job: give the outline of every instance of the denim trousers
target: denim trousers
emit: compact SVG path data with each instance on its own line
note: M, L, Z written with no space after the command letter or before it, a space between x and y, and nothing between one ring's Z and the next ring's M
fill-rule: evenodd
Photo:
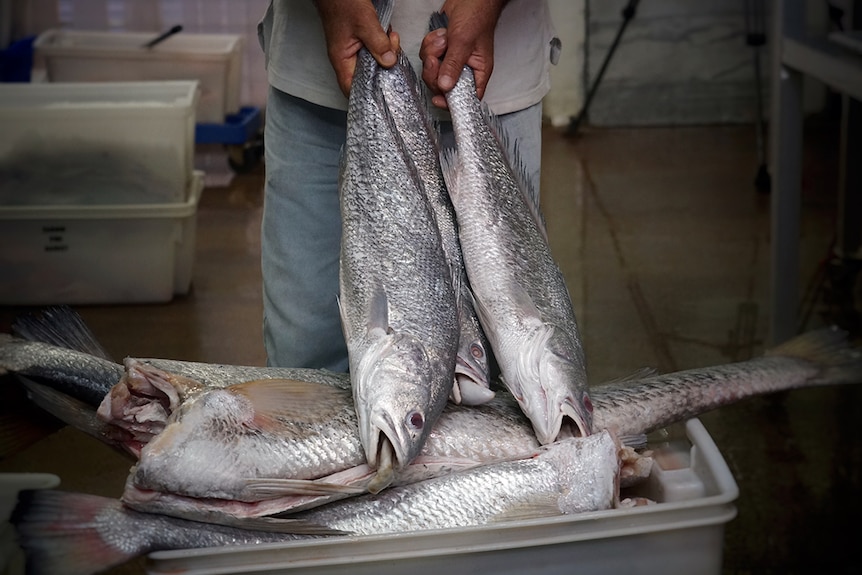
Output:
M270 87L267 101L264 139L265 147L265 182L264 205L261 227L261 267L263 286L263 334L268 366L318 368L341 372L348 371L347 353L337 303L341 225L338 187L339 163L346 132L346 112L319 106ZM538 190L541 152L541 102L525 110L498 116L507 137L516 139L522 164ZM451 124L441 123L442 141L452 143Z

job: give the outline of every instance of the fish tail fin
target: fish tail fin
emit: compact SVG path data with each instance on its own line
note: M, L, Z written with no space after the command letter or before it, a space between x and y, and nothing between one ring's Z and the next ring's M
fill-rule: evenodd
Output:
M389 26L390 26L395 0L373 0L373 4L377 12L381 25L384 30L388 30Z
M437 11L435 11L431 16L429 20L429 31L433 31L442 28L448 28L448 16L444 13Z
M97 496L50 490L26 490L19 493L19 501L10 520L18 532L18 540L25 553L27 574L32 575L87 575L124 563L139 553L112 545L103 538L98 529L100 515L112 506L119 505L118 501ZM135 527L129 524L130 531Z
M809 382L813 384L829 385L847 383L862 383L862 350L850 344L847 332L834 326L809 331L797 336L765 352L765 356L780 356L797 358L812 362L821 367L821 373Z
M15 318L12 325L12 333L25 340L46 343L60 347L89 354L109 361L113 360L97 339L78 313L67 305L49 307L37 312L22 315Z

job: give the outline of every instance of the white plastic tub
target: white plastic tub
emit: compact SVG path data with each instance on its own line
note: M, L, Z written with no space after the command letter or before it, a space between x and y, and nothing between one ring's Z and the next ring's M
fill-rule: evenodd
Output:
M737 486L723 458L699 419L686 422L686 431L691 447L659 457L648 482L639 488L639 494L660 502L655 505L528 521L516 521L479 527L373 536L350 537L254 546L154 552L148 557L147 572L151 575L183 574L188 575L301 573L305 575L376 575L397 574L424 575L509 574L544 574L615 575L635 572L640 575L695 574L721 574L724 527L736 514ZM670 462L663 470L661 462Z
M131 83L0 84L0 205L158 203L185 201L194 166L194 107L197 100L197 82L193 81Z
M196 171L185 201L177 203L126 205L0 206L0 305L95 304L161 302L170 301L174 295L187 293L190 287L195 250L197 209L203 188L203 173Z
M156 37L159 33L123 33L51 29L40 34L34 43L34 58L45 70L49 82L105 82L130 81L198 80L200 86L201 96L197 106L196 122L224 124L226 114L239 112L239 106L243 37L239 35L179 33L148 49L141 46Z

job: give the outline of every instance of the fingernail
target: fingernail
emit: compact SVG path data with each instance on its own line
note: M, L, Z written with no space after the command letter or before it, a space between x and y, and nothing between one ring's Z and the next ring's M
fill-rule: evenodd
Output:
M383 64L387 66L391 66L395 64L396 60L396 56L394 52L388 51L381 56L381 60Z
M444 90L448 90L454 87L455 81L451 76L447 75L441 75L438 79L438 86Z

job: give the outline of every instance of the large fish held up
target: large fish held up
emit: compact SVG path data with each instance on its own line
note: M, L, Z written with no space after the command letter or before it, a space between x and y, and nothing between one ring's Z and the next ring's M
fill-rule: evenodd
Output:
M375 492L389 484L397 472L417 456L452 392L459 332L456 295L434 215L414 165L399 136L394 121L381 93L381 76L389 71L380 67L366 48L359 51L348 103L346 142L343 151L339 186L342 222L339 300L360 437L368 464L377 470L377 480L368 487ZM384 29L388 28L392 7L391 0L374 0Z
M503 382L515 397L530 420L540 441L546 444L558 438L566 420L576 427L565 432L589 434L592 428L592 408L589 396L584 353L571 301L563 276L550 252L544 226L532 185L522 173L514 146L510 147L496 122L478 100L472 68L465 67L453 89L445 95L451 116L456 149L444 151L442 162L445 179L455 209L467 275L476 300L476 310L500 368ZM431 29L446 27L446 16L436 13L431 20Z

